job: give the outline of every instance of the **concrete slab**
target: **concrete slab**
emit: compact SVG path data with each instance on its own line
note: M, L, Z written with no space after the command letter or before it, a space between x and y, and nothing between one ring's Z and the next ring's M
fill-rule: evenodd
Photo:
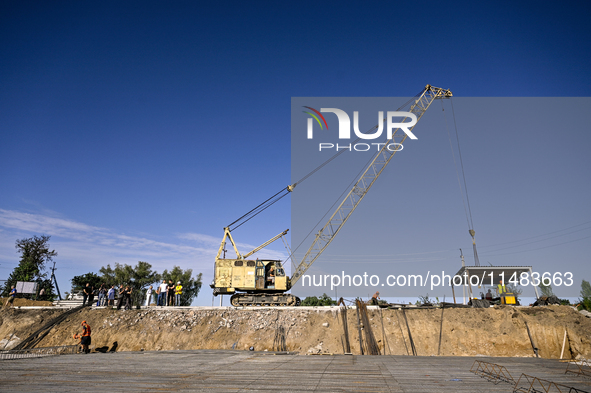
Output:
M101 353L56 356L43 358L0 361L0 391L45 392L49 391L70 392L88 391L115 392L140 392L157 390L186 392L195 391L230 392L396 392L512 392L512 386L503 382L493 384L469 371L475 359L501 364L506 367L515 379L524 373L591 392L591 380L565 373L566 364L553 360L529 358L366 356L333 355L311 356L257 352L207 350L181 351Z

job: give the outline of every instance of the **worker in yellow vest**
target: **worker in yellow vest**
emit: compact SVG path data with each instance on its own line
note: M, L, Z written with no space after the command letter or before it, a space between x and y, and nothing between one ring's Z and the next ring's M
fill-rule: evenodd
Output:
M180 306L181 304L181 300L182 290L183 288L180 281L178 281L176 286L175 289L175 304L176 306Z

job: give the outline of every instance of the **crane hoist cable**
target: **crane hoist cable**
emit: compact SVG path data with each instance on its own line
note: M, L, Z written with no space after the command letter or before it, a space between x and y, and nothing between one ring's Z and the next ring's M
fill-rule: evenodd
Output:
M452 113L454 124L458 154L462 174L463 184L463 189L462 186L462 181L460 180L460 176L456 159L451 136L450 134L444 107L442 101L442 110L444 114L445 123L455 168L463 204L470 235L471 235L473 244L473 250L475 266L480 266L475 240L475 233L469 198L465 173L459 140L457 125L453 103L453 97L450 101L451 103Z
M374 158L375 157L370 157L367 162L353 178L351 182L346 186L341 194L336 198L334 203L328 208L326 212L310 230L298 245L294 249L293 251L286 260L290 259L292 256L305 242L321 223L325 221L326 216L334 210L335 205L342 201L343 196L347 194L351 189L353 185L359 178L362 173L367 167ZM354 142L356 143L360 138ZM342 151L347 151L346 149ZM292 263L294 262L292 258Z
M293 188L291 185L278 192L274 195L257 206L242 216L227 226L229 228L232 230L236 229L275 203L290 193ZM233 229L231 226L238 223Z
M349 150L344 149L336 153L332 156L300 179L294 183L284 188L233 222L227 226L231 231L236 229L250 220L286 196L299 184L303 182L339 156L343 153ZM422 91L411 98L396 110L398 111L410 104L414 100L424 92ZM377 129L379 125L376 125L365 133L369 133ZM358 137L353 143L359 142L362 138ZM327 212L323 218L329 213ZM232 228L236 223L236 226ZM354 179L351 184L355 181ZM339 201L338 199L335 204ZM370 159L368 163L372 160Z

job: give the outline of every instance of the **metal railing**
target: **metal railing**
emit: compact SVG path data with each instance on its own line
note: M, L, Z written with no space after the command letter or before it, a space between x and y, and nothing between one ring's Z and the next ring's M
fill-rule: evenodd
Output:
M38 348L29 349L9 350L4 350L0 351L0 360L10 360L28 358L33 358L50 356L70 354L77 354L79 347L78 345L68 345L66 346L61 346Z

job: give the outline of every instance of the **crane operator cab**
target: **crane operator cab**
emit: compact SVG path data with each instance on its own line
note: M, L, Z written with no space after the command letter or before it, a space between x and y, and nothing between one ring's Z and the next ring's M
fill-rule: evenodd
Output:
M277 289L281 289L285 288L285 273L280 261L270 261L264 266L264 271L265 283L264 288L269 289L276 289L276 279L278 284Z
M273 288L274 290L275 278L275 268L274 263L269 263L266 268L266 288Z
M283 290L287 290L285 273L280 261L257 260L256 279L256 289L268 289L272 290L276 289Z

